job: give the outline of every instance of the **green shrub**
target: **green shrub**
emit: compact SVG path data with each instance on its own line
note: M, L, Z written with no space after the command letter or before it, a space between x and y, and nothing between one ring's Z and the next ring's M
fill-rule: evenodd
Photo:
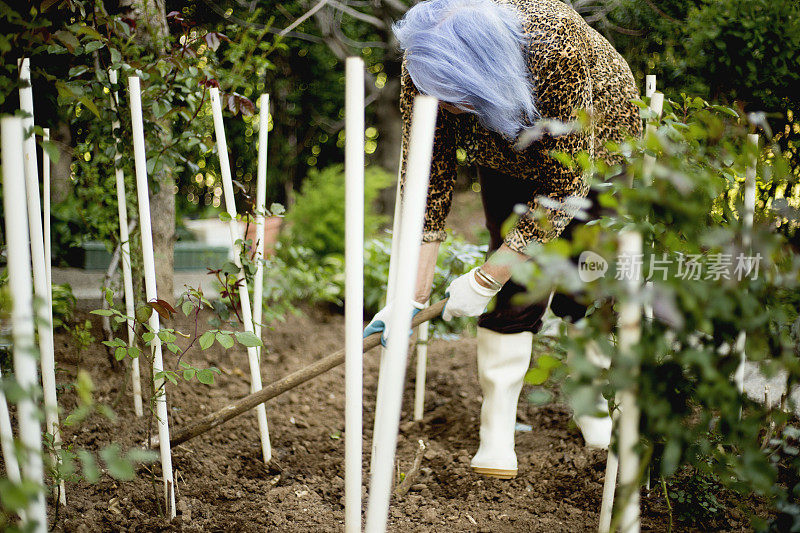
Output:
M286 213L286 223L290 226L282 239L292 247L299 245L311 249L321 257L331 254L344 254L345 185L343 166L338 164L321 169L311 169L291 210ZM378 214L371 208L380 190L391 184L391 175L379 167L368 167L365 174L365 238L373 236L387 218Z
M341 254L330 254L322 257L310 249L300 245L290 246L284 242L278 244L274 256L267 258L264 277L264 323L284 319L287 314L299 312L295 305L300 302L313 303L327 302L342 307L344 300L344 260ZM364 245L364 310L368 318L375 314L383 304L386 294L391 246L391 235L386 234L367 240ZM451 280L481 264L486 254L486 246L478 246L450 236L441 246L434 278L433 300L440 299ZM440 336L460 332L471 323L468 319L456 319L450 323L434 322L434 334Z

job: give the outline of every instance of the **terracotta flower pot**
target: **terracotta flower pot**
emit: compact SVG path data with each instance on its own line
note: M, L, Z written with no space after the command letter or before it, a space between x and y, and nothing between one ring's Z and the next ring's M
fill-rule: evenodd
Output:
M282 217L272 216L265 219L263 239L264 243L265 256L271 255L274 251L274 246L277 241L282 223ZM256 226L254 222L248 226L245 240L251 240L253 244L253 248L250 249L253 253L258 240L256 233Z

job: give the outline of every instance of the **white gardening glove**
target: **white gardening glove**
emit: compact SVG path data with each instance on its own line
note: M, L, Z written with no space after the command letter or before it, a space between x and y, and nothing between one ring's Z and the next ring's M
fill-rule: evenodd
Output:
M498 293L500 289L490 289L479 284L475 277L477 267L469 272L453 280L448 287L445 294L449 299L442 314L443 320L448 321L455 317L470 317L477 316L483 313L492 298Z
M381 344L385 347L389 337L389 318L391 314L392 302L388 302L373 318L366 327L363 333L363 337L365 338L377 332L382 332L381 339ZM416 315L425 305L412 300L414 308L412 313L412 317Z

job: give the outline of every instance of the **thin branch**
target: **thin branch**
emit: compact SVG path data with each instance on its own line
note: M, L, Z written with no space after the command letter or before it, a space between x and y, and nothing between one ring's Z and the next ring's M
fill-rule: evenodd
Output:
M652 10L661 16L667 19L672 22L676 23L680 23L681 21L669 15L663 11L656 5L650 0L644 0Z
M280 32L278 35L282 37L313 15L328 3L329 0L320 0L318 3L303 15L296 20L289 26Z
M354 18L370 24L381 29L385 29L386 25L383 21L374 16L363 13L337 1L338 0L328 0L328 3L334 8L340 10Z
M299 32L294 32L290 31L291 27L283 30L267 26L259 23L247 21L236 16L227 14L215 3L210 0L203 0L204 3L216 13L224 19L242 26L263 30L273 34L277 34L282 37L290 37L317 43L323 42L319 37Z

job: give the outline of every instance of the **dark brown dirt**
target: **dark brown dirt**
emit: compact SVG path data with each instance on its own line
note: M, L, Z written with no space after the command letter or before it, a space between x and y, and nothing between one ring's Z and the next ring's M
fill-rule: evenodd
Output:
M135 481L120 483L105 475L94 486L83 482L67 486L69 506L61 512L55 529L63 531L339 531L343 530L344 422L344 370L340 367L266 404L275 459L266 468L261 461L255 416L248 413L173 450L179 514L171 523L159 515L160 483L152 484L148 468L140 467ZM585 449L567 408L559 404L536 406L520 401L518 419L534 427L532 432L518 433L517 444L520 472L515 480L499 481L472 474L468 463L477 446L480 392L476 377L475 340L468 338L453 342L433 341L430 347L425 421L409 423L413 394L413 371L407 379L398 452L399 470L406 473L413 461L419 438L428 444L417 481L405 498L391 501L390 531L576 532L596 530L606 453ZM304 315L265 331L264 338L268 351L262 368L265 384L342 347L342 316L313 308ZM198 365L215 365L223 371L213 386L184 383L167 388L173 429L248 393L247 356L240 347L225 352L216 345L210 350L186 355ZM135 419L128 392L117 407L117 423L96 415L77 429L65 428L64 443L95 450L115 441L126 449L145 440L148 419ZM118 394L125 375L112 370L100 345L83 355L81 366L91 373L98 401L111 403ZM376 350L365 357L365 426L364 471L368 471L377 371ZM667 531L668 513L659 492L643 493L643 530ZM57 356L61 384L75 379L77 359L67 335L57 336ZM716 530L746 531L748 522L734 510L719 514ZM69 390L61 393L60 402L67 412L75 406L74 394Z

